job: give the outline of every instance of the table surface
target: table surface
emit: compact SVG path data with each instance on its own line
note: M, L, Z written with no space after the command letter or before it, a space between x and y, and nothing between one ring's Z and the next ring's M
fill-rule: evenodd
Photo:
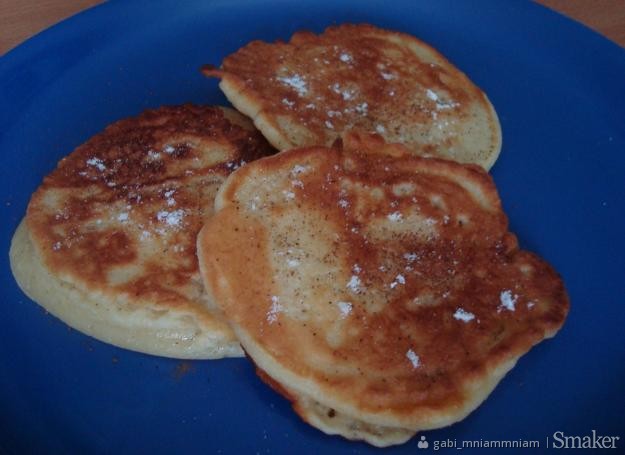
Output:
M0 0L0 56L25 40L46 28L76 13L101 2L100 0ZM538 0L538 2L549 7L586 25L617 43L625 48L625 0Z

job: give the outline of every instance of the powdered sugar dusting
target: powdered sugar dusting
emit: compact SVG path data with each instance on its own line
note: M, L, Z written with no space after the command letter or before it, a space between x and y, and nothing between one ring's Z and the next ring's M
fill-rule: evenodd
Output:
M353 61L353 57L349 54L345 52L339 56L339 59L343 62L347 63L351 63Z
M459 103L452 101L442 101L437 93L430 89L426 89L426 94L427 98L435 102L436 104L436 109L439 110L451 109L456 107L460 105ZM435 120L437 118L434 111L432 115Z
M421 362L419 356L411 349L409 349L406 353L406 357L410 362L412 365L413 369L417 369L421 364Z
M459 106L461 104L453 101L445 102L438 101L436 104L436 108L439 110L452 109Z
M403 256L403 258L407 260L410 264L418 259L418 255L415 253L405 253Z
M344 89L346 90L341 89L341 88L340 84L336 83L330 87L336 94L340 94L342 96L343 100L347 101L353 99L355 95L355 94L354 90L350 89Z
M505 309L509 311L515 311L515 304L518 298L518 295L513 295L510 290L503 290L500 295L500 300L501 304L498 309L499 312L501 309Z
M95 157L89 158L91 159L86 160L86 164L95 167L101 172L105 171L106 167L102 159Z
M398 285L400 284L403 285L406 283L405 277L403 275L399 274L395 277L395 278L393 282L389 285L391 289L393 289Z
M362 292L362 283L359 277L355 275L352 275L349 281L346 286L348 289L354 293L358 293Z
M158 212L156 216L158 221L163 222L170 226L176 226L174 227L180 226L185 214L183 210L179 209L171 212L165 210Z
M352 303L344 301L340 301L336 303L338 304L337 305L341 314L340 317L343 318L347 317L351 312L353 307Z
M367 102L363 102L355 107L356 112L364 116L366 116L368 113L368 104Z
M437 101L438 99L438 95L432 90L428 88L427 90L426 88L426 97L433 101Z
M291 170L291 175L296 176L302 173L308 172L311 169L309 168L311 167L302 165L296 164Z
M287 259L287 263L288 267L293 268L295 268L299 266L300 265L300 261L297 259Z
M266 319L270 325L277 321L278 317L278 313L282 312L284 308L279 302L279 296L272 296L271 299L272 304L266 315Z
M173 196L176 191L177 190L173 189L165 192L164 195L167 199L167 205L170 206L174 206L176 203L175 198L174 200Z
M401 222L403 218L402 214L399 212L397 211L387 215L388 220L392 222Z
M299 96L303 96L307 94L308 90L306 81L298 74L295 74L289 77L277 77L277 80L286 85L292 88L297 92Z
M466 323L470 322L471 320L475 319L475 315L473 313L466 311L462 308L458 308L455 312L453 316L455 319L460 320Z

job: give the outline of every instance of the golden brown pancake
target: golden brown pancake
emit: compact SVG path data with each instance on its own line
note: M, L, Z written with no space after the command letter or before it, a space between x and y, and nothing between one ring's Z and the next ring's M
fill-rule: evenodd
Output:
M413 153L432 155L464 162L478 164L487 169L493 165L501 149L501 130L495 110L484 93L437 51L425 43L409 35L381 29L368 25L342 25L328 28L320 35L304 32L295 33L289 43L253 41L225 58L220 69L206 68L205 74L222 78L220 87L236 108L253 119L256 126L275 147L284 150L296 147L320 145L330 146L343 132L354 129L378 133L389 142L404 143Z
M230 109L184 105L146 111L137 117L118 121L86 142L61 161L33 195L26 216L15 234L11 248L11 265L16 279L27 295L74 328L107 342L123 347L152 354L183 358L214 358L243 355L238 342L218 310L205 293L199 274L195 247L197 234L206 218L212 215L214 196L227 175L242 164L274 151L245 117Z
M263 378L293 402L294 409L303 419L325 432L384 446L404 442L418 431L447 426L463 418L478 406L524 353L541 340L553 336L563 324L568 311L568 298L559 275L535 254L520 250L509 226L492 179L482 168L440 159L417 157L401 145L387 145L377 136L348 135L342 148L315 147L296 149L257 161L231 174L216 196L215 213L198 235L198 255L204 284L231 324L244 349L255 362Z

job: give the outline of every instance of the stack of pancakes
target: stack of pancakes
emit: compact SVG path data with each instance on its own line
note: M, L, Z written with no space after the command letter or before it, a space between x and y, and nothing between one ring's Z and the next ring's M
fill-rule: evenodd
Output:
M114 124L63 159L33 196L11 246L11 263L17 280L28 295L69 324L101 340L142 352L182 358L215 358L248 353L262 379L288 399L302 418L322 431L383 446L405 442L417 432L456 423L478 406L526 351L561 328L568 311L568 298L559 275L540 257L520 249L509 227L492 179L486 172L496 161L502 142L496 112L483 92L433 48L410 36L362 24L330 27L322 34L296 33L288 43L252 42L225 59L220 69L206 67L204 73L221 78L220 86L233 105L254 122L227 108L187 106L161 108Z

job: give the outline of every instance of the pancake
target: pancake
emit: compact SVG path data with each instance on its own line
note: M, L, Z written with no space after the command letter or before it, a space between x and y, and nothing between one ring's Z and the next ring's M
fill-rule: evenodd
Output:
M118 121L86 142L61 161L32 196L25 218L18 227L12 242L10 256L14 276L25 293L51 313L82 332L114 345L151 354L180 358L214 358L243 355L238 342L219 311L205 293L199 273L195 247L196 238L205 218L212 215L215 194L227 175L242 164L274 151L248 120L236 111L224 108L186 105L146 111L137 117Z
M515 236L510 231L493 181L482 168L441 159L417 157L401 145L388 145L378 136L350 135L333 148L315 147L296 149L257 161L231 174L216 196L215 213L198 235L198 257L205 286L227 318L248 355L255 361L261 377L291 401L295 410L305 421L327 433L385 446L404 442L418 431L444 427L462 419L480 404L522 355L542 339L552 337L561 327L569 310L568 298L561 279L550 265L533 253L520 250Z
M343 132L354 129L378 133L389 142L404 143L413 153L432 155L467 163L476 163L488 170L497 159L501 146L501 131L496 112L485 94L443 56L429 45L409 35L377 28L370 25L341 25L328 28L319 36L306 32L295 33L289 43L253 41L224 59L221 68L205 67L204 74L221 78L220 87L233 105L241 112L252 118L256 126L275 147L282 150L298 147L320 145L330 146Z

